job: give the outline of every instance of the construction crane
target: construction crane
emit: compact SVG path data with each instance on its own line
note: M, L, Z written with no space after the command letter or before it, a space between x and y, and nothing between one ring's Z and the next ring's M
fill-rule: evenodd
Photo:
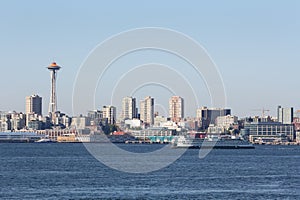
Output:
M263 108L261 109L252 109L252 111L261 111L262 113L262 118L266 117L265 116L265 113L270 111L270 110Z

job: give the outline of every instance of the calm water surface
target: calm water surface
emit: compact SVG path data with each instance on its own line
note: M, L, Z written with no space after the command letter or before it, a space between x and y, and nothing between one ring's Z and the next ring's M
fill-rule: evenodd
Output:
M146 174L130 174L121 172L108 168L92 157L82 144L71 144L49 143L40 144L36 143L26 144L10 144L0 143L0 199L300 199L300 146L256 146L256 149L242 150L214 150L204 159L198 159L199 150L189 150L178 160L166 168L159 171ZM158 145L144 145L138 144L134 145L122 144L121 147L132 151L140 152L153 150L162 146Z

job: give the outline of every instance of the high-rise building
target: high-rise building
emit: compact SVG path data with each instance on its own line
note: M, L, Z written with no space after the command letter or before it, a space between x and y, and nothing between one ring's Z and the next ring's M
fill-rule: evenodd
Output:
M292 124L293 122L293 110L292 106L291 108L284 108L280 106L278 106L277 112L277 116L278 122L282 123L283 124Z
M146 99L140 101L140 120L141 120L145 123L150 124L148 125L153 125L154 123L154 98L152 98L149 96L148 96L144 98Z
M212 124L216 125L216 118L220 116L224 116L231 115L231 111L230 109L218 108L211 108L204 107L197 109L197 117L199 121L201 127L204 129L208 128L210 124Z
M38 115L42 115L42 97L39 96L34 94L35 95L27 96L26 99L26 106L25 111L26 109L25 113L27 114L31 114L33 113Z
M106 118L109 125L110 124L115 124L116 122L116 107L109 105L107 106L103 106L102 110L103 118Z
M51 118L53 123L55 123L56 119L56 117L55 113L57 110L57 105L56 88L56 83L57 71L59 71L61 67L59 66L54 62L47 67L50 71L51 81L51 90L50 97L49 108L49 112L50 118Z
M88 111L88 115L87 113L88 116L91 120L91 125L95 126L99 126L101 121L103 118L103 112L99 110L94 110L92 111Z
M122 101L122 120L137 118L137 114L136 111L137 113L136 102L136 98L130 97L124 97Z
M174 96L169 99L169 117L170 117L172 121L177 122L184 118L184 99L182 97L176 96Z

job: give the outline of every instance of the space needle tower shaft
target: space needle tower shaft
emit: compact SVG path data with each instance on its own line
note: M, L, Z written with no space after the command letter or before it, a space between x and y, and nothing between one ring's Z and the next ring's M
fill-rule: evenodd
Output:
M50 97L49 108L49 112L50 118L51 118L53 123L55 123L57 107L56 87L56 83L57 71L60 70L61 67L59 66L54 62L47 67L50 72L51 82L51 90Z

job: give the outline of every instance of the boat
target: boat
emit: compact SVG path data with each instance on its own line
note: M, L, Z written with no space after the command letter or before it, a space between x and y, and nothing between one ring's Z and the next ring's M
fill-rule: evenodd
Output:
M198 149L203 148L224 149L255 149L254 145L240 138L228 138L216 136L210 136L203 139L199 138L193 138L188 135L182 135L174 138L171 143L173 148L194 148Z
M43 138L34 142L39 143L52 143L57 142L48 138Z
M34 132L0 132L0 142L17 143L21 143L34 142L39 140L45 137L45 135L41 135Z

